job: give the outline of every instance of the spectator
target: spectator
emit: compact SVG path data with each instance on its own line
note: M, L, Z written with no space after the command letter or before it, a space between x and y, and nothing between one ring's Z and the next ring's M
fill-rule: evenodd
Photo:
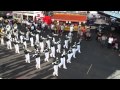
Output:
M101 40L101 44L103 47L106 46L107 35L106 37L106 35L102 35Z
M113 41L113 37L111 35L108 39L108 48L111 48L112 46Z
M86 40L90 40L91 38L91 33L90 32L86 32Z

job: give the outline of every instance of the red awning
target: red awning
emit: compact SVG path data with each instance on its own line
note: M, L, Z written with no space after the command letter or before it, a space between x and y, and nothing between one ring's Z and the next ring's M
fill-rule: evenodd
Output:
M66 21L79 22L83 22L87 20L87 16L85 15L81 15L67 14L54 14L52 17L52 19L60 21Z

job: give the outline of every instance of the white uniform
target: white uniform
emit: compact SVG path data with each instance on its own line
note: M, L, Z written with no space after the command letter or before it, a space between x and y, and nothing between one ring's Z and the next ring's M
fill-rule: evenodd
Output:
M79 41L77 44L77 50L80 54L81 52L81 46Z
M51 52L50 56L55 58L55 46L52 46L51 48Z
M36 34L36 41L34 42L39 43L39 34Z
M53 76L58 76L58 65L59 63L57 59L56 61L51 64L54 64L53 69L54 69Z
M44 49L44 43L42 38L41 36L40 43L39 44L41 45L39 45L41 49L40 50L41 53L43 53Z
M45 61L49 62L48 58L49 60L49 52L47 48L45 51L45 57L44 61Z
M27 32L26 35L26 39L29 40L29 32Z
M40 64L40 56L36 56L36 69L41 69Z
M76 56L76 52L77 50L75 44L72 49L73 54L73 58L77 58L76 57L75 54Z
M11 41L9 39L6 43L7 45L7 49L12 49Z
M65 42L64 47L65 48L69 49L68 48L68 41L70 40L66 39L65 40L64 44Z
M15 53L19 53L17 54L21 53L19 51L19 46L16 42L16 44L14 44L15 49Z
M31 48L33 45L34 47L34 41L33 37L30 37Z
M10 32L7 36L7 38L11 40L11 35Z
M73 26L70 26L70 32L73 32L74 28Z
M53 36L52 42L55 44L55 38Z
M17 32L15 33L16 39L18 39L18 33Z
M56 49L57 53L61 53L61 44L59 42L57 45L57 51Z
M24 48L25 49L27 49L27 45L26 41L23 42Z
M24 36L22 35L20 35L20 42L23 43L23 40Z
M46 42L47 45L50 50L50 48L51 44L50 46L50 42L49 38Z
M71 59L73 54L71 49L70 51L69 49L68 53L67 57L68 55L67 63L71 63Z
M59 66L60 69L63 64L63 68L66 69L67 69L65 61L65 55L63 55L60 60L62 61L60 63Z
M4 45L4 38L2 37L0 38L1 42L1 45Z
M30 63L30 56L28 51L25 51L25 61L26 63Z
M108 43L111 44L112 44L113 40L113 38L111 37L108 38Z
M69 42L72 43L72 37L73 35L70 31L68 35L69 38Z

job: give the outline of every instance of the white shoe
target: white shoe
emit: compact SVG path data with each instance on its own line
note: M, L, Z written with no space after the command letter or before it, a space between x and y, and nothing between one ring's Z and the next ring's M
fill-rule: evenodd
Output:
M68 68L63 68L66 69Z

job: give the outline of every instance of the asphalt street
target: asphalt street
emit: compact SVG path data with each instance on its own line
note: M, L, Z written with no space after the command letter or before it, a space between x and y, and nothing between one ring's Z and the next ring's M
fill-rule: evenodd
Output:
M59 70L59 76L57 77L55 77L52 75L53 71L53 67L51 63L53 60L53 58L50 58L50 62L44 62L44 54L41 54L41 68L43 69L37 70L36 70L35 66L35 62L34 58L31 57L31 63L29 64L25 63L25 59L22 47L20 44L20 54L15 54L14 49L14 48L11 50L7 50L6 46L1 46L0 44L0 77L4 79L105 79L109 76L115 71L120 69L120 58L118 55L118 53L112 50L105 48L101 47L99 43L95 40L95 32L94 30L90 30L92 31L92 39L91 41L87 41L83 40L81 44L81 52L83 53L79 54L77 53L76 57L78 58L74 59L72 57L72 63L70 64L65 64L67 65L67 69L66 70L61 68ZM28 44L30 50L32 50L34 49L30 47L30 44ZM76 38L73 39L76 40Z

